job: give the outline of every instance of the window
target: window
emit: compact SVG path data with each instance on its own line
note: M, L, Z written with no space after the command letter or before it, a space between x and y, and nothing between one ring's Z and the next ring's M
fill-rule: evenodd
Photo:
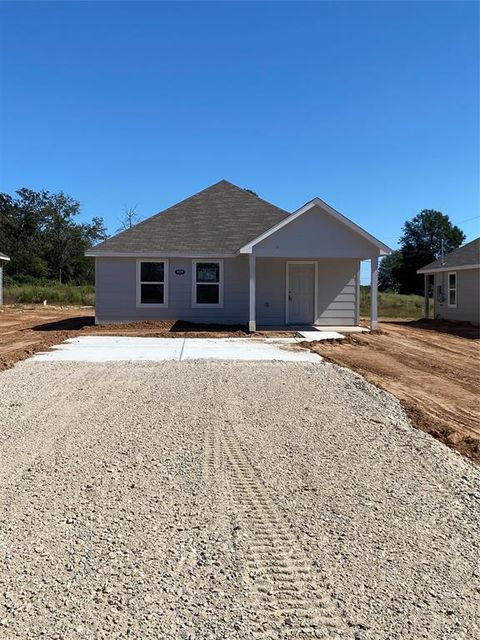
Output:
M214 307L223 306L223 261L200 261L194 260L193 265L193 306L210 307Z
M139 260L137 263L137 305L146 306L167 306L167 281L168 265L166 261L153 261Z
M457 272L448 272L448 307L457 307Z

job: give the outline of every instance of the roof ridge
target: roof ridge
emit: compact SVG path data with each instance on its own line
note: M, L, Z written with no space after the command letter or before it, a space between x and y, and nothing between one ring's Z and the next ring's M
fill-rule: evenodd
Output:
M290 215L290 212L268 201L261 197L255 192L252 193L251 190L239 186L227 180L223 179L216 184L223 182L233 187L266 204L277 209L283 213ZM216 185L211 185L214 186Z

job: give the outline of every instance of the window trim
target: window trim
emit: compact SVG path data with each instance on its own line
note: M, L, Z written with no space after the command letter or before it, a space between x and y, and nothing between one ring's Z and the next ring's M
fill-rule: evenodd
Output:
M200 259L192 259L192 308L223 308L224 298L224 268L223 259L215 258L204 258ZM208 285L209 283L197 283L196 274L197 264L206 263L217 263L219 266L219 283L210 283L212 285L219 285L219 303L208 303L204 304L196 302L196 288L197 284L204 284Z
M449 308L457 308L458 286L458 277L456 271L451 271L447 273L447 303ZM455 290L455 301L452 305L450 302L450 292ZM450 287L450 275L455 275L455 287Z
M169 287L168 289L169 273L169 261L165 258L160 259L158 258L142 258L136 260L136 308L168 308L168 295ZM141 263L151 263L153 262L160 263L160 262L164 264L164 279L163 283L157 282L141 281ZM164 288L164 303L141 303L141 284L163 284Z

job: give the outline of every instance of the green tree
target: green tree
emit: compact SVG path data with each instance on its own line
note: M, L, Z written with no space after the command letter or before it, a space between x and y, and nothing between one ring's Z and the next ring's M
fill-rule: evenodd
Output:
M40 278L48 276L48 263L44 258L41 248L42 231L45 220L45 205L48 195L46 191L36 192L26 188L17 190L15 198L1 192L0 197L0 250L11 257L11 261L6 268L7 273L13 276L21 276L27 273L29 277Z
M401 250L394 250L391 254L384 257L381 261L379 266L378 287L380 291L387 291L398 292L400 288L400 282L399 277L401 268L403 264L403 256Z
M49 255L50 276L60 282L69 280L70 275L68 266L75 248L76 225L74 219L79 214L80 204L72 198L61 192L48 196L45 207L45 221L42 238L44 246Z
M0 250L10 256L11 260L6 267L6 273L17 281L30 281L34 279L57 279L63 282L73 282L78 284L93 281L93 268L90 260L84 257L86 248L108 237L102 218L94 218L88 223L79 223L75 220L81 210L78 202L62 192L55 194L45 191L36 192L25 188L18 190L13 197L8 194L0 194Z
M68 263L68 280L77 284L93 283L95 279L94 274L94 260L87 258L84 254L87 249L93 245L107 238L107 234L103 219L99 217L94 217L90 223L78 224L75 226L71 236L70 255Z
M452 224L448 216L438 211L427 209L422 211L411 220L404 224L403 233L400 239L402 260L398 270L398 292L407 294L414 293L421 294L423 290L423 277L415 273L418 269L439 258L443 249L445 254L460 246L465 239L465 235L460 228Z

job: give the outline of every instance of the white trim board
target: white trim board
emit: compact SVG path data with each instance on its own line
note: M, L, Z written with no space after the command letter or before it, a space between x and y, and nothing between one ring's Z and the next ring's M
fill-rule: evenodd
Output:
M417 274L432 274L445 272L452 271L453 268L455 271L471 269L480 269L480 264L471 264L467 265L457 266L453 265L427 269L424 268L417 270Z
M211 258L196 259L192 260L192 300L191 298L192 308L223 308L224 294L224 266L222 258ZM196 264L206 262L219 263L219 283L199 283L196 279ZM219 303L207 304L197 303L196 298L196 284L211 284L212 286L218 284L219 288Z
M314 264L314 316L310 324L315 324L317 318L318 298L318 262L310 260L293 260L291 261L286 261L286 277L285 300L285 322L288 326L289 322L289 278L290 280L289 269L290 265L295 264Z
M313 207L318 206L327 213L375 246L379 248L379 255L387 255L391 253L391 249L345 216L331 207L319 198L316 197L276 225L259 236L239 249L239 253L251 253L254 246L275 233L284 227L297 219L306 212L310 211Z
M457 308L458 283L457 272L455 271L448 271L447 274L447 304L448 308ZM450 303L450 292L455 290L455 300L454 304ZM455 287L450 287L450 278L451 274L455 276Z
M168 293L169 271L169 266L168 259L163 258L161 259L148 258L136 259L136 308L168 308ZM164 265L164 278L163 283L159 282L158 283L154 282L150 283L151 284L163 284L164 290L164 303L141 303L141 264L144 263L153 262L162 262ZM149 284L145 281L142 282L145 284Z

